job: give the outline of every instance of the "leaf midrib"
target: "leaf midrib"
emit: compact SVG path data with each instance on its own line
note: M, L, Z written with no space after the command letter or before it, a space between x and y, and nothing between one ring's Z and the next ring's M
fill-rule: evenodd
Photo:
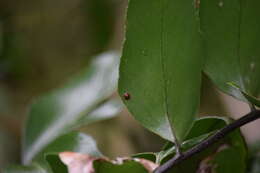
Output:
M171 133L175 143L178 143L178 140L176 135L175 132L173 125L170 120L168 106L168 96L167 98L168 92L167 81L166 76L166 72L164 58L164 23L165 11L164 4L165 6L164 2L168 0L160 0L161 10L161 22L160 27L161 25L160 38L160 56L162 72L163 88L163 92L164 102L164 108L166 115L166 119L168 122L170 126Z

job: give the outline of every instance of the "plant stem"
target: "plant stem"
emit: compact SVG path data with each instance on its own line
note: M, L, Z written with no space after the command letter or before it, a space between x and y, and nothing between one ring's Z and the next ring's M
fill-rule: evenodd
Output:
M196 154L201 152L206 149L213 144L217 142L231 132L240 127L257 119L260 118L260 110L255 110L251 112L242 117L228 125L221 129L216 132L216 133L200 143L189 150L176 157L174 157L168 161L157 168L154 172L155 173L165 173L173 167L180 163Z

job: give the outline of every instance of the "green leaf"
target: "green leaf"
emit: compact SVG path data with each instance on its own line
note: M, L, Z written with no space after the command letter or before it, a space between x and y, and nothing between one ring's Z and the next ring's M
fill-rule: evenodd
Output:
M59 156L62 162L67 166L69 173L78 173L82 171L83 170L86 172L100 173L104 172L108 173L110 172L117 173L125 172L150 173L158 167L158 165L151 161L144 159L123 157L119 157L114 160L109 160L108 158L100 157L94 157L90 155L86 154L82 154L73 152L64 152L59 154Z
M229 121L228 119L224 117L213 116L209 116L207 117L203 117L196 119L195 123L193 124L192 128L187 136L185 140L186 140L201 136L202 135L208 134L223 127L229 123Z
M12 165L8 167L4 169L3 168L3 173L48 173L45 170L40 167L36 165L28 166Z
M66 165L62 163L62 162L57 154L47 154L45 158L49 165L53 173L66 173L68 172L67 167Z
M247 100L247 101L253 105L260 107L260 100L257 98L243 91L240 87L233 83L228 83L229 85L235 88L240 91Z
M260 16L260 10L257 8L260 4L259 0L210 0L210 1L201 1L200 16L201 26L203 37L205 42L204 47L206 59L205 70L206 73L221 90L241 100L245 100L242 94L237 90L228 85L229 81L237 85L245 92L257 98L260 93L260 82L259 78L260 72L260 51L257 45L260 38L260 24L258 20Z
M256 0L241 0L241 13L240 36L240 52L241 66L241 70L243 74L243 80L245 87L245 92L249 93L251 95L256 97L260 96L260 82L259 78L260 72L260 51L257 45L260 38L260 25L259 21L260 13L259 9L256 7L260 5L260 2Z
M245 171L245 159L240 157L238 157L237 150L234 148L228 148L216 154L212 162L213 166L216 165L216 168L214 170L215 173L231 173L229 172L244 173Z
M135 158L141 158L152 161L152 162L156 162L157 157L157 153L150 152L147 152L143 153L138 153L133 155L132 157Z
M121 96L125 96L124 102L131 113L145 127L164 138L174 142L176 137L180 141L184 139L188 132L192 124L199 105L201 78L201 72L203 60L200 52L199 22L196 9L192 0L131 0L128 5L126 39L124 46L120 67L119 91Z
M144 167L144 166L137 162L133 160L125 161L121 164L114 164L110 162L102 160L95 160L93 163L95 171L95 173L123 173L121 172L128 173L148 173L148 172Z
M232 170L238 170L234 172L241 173L245 172L246 166L247 153L247 149L246 144L239 130L236 130L230 134L222 140L200 153L188 159L177 166L171 170L171 173L188 172L195 172L199 169L206 171L206 170L218 173L228 173L233 172ZM229 123L227 119L219 117L205 117L207 118L202 118L195 122L191 132L190 132L189 136L193 136L192 131L197 131L193 134L200 134L199 131L207 133L198 137L190 139L186 142L186 147L184 148L185 144L183 144L184 151L196 145L203 140L205 140L209 135L213 133L218 129ZM164 159L161 159L161 163L163 163L172 157L175 152L174 149L172 152L168 152L168 155L164 155ZM202 138L205 134L205 139ZM206 128L201 128L203 126ZM208 131L206 130L208 127ZM170 149L167 150L170 151Z
M225 126L228 122L227 118L221 117L212 116L210 117L204 117L196 119L196 120L191 129L185 140L181 145L181 149L184 151L189 149L198 144L209 137L209 136L214 134L217 130ZM166 162L165 161L170 158L176 153L176 149L174 144L170 143L164 148L164 149L156 154L156 163Z
M198 144L212 135L219 129L223 127L229 123L228 119L224 117L210 116L212 117L205 117L197 118L185 140L181 144L181 148L184 152L185 151L189 149ZM167 142L167 143L160 152L156 153L141 153L133 155L133 157L142 158L149 160L150 160L159 164L164 162L170 158L173 157L176 152L176 149L174 144L170 142Z
M253 105L258 106L256 107L260 107L260 100L259 99L244 92L243 93L243 94L247 100L249 102Z
M246 169L247 151L247 147L243 137L242 136L239 130L236 130L229 135L225 138L223 143L214 154L214 155L209 156L212 158L208 159L208 164L211 168L211 171L215 173L231 173L229 172L245 173Z
M115 117L118 113L122 110L123 106L122 102L118 99L117 98L115 99L111 99L107 101L100 105L86 116L84 116L80 119L79 120L75 125L76 127L78 126L85 125L96 122L102 120Z
M45 156L51 154L57 154L61 152L67 151L76 152L84 154L89 154L95 156L102 156L102 155L97 148L95 141L89 136L82 133L74 132L70 132L70 133L63 135L54 140L53 142L48 145L39 153L35 156L34 161L40 163L44 162L45 160Z
M26 125L23 144L23 162L27 164L46 146L62 134L66 133L76 126L79 121L80 120L91 112L109 96L113 93L117 85L119 57L113 53L107 53L99 56L93 61L89 67L85 70L76 78L69 82L66 86L38 99L32 106ZM107 117L100 117L101 120Z
M192 173L198 171L199 168L202 173L202 170L207 168L208 172L210 170L217 173L226 173L234 172L232 170L238 170L239 173L245 172L247 155L247 149L246 144L239 130L236 130L230 134L222 140L215 144L211 146L207 149L186 160L172 169L169 173L178 173L182 172L185 173L187 172ZM181 145L183 152L193 147L209 137L209 136L214 134L217 130L225 126L230 123L229 119L222 117L203 117L197 119L194 124L186 139ZM156 163L162 164L173 157L175 156L176 150L174 144L168 144L161 152L155 153L144 153L134 156L140 158L151 158L156 157ZM226 167L229 165L231 167Z

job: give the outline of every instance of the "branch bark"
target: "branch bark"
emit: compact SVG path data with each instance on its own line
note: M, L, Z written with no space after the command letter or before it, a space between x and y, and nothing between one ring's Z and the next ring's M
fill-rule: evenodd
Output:
M235 121L221 129L216 132L216 133L200 143L189 150L185 152L180 155L177 155L162 165L157 168L154 172L155 173L165 173L173 167L191 157L194 155L203 151L213 144L217 142L231 132L238 128L255 120L260 118L260 110L253 110L253 111L249 113Z

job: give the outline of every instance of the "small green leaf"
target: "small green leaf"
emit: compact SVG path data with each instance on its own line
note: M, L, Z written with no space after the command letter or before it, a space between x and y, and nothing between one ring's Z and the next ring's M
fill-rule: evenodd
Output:
M237 84L243 91L257 98L260 93L260 51L257 45L260 39L260 24L258 21L260 16L260 12L258 8L260 4L258 0L212 0L208 1L201 1L200 10L200 17L202 33L205 42L204 46L206 61L205 68L205 72L220 89L226 93L235 97L241 100L245 100L242 94L237 90L229 86L227 83L230 82Z
M208 167L207 171L208 170L215 173L228 173L232 172L245 173L246 169L247 153L247 147L245 142L239 130L236 130L230 134L223 140L221 142L217 150L209 155L206 159L204 157L204 161L200 163L200 167L202 164L202 169L206 164Z
M132 157L135 158L141 158L152 161L152 162L156 162L157 153L150 152L146 152L144 153L138 153L133 155Z
M260 99L259 99L244 92L243 93L243 94L247 100L249 102L253 105L258 106L256 107L260 107Z
M230 82L229 84L228 82L229 85L235 88L240 91L247 100L247 101L253 105L260 107L260 99L257 98L243 91L240 87L235 84Z
M110 162L103 160L95 160L93 163L95 171L95 173L149 173L147 169L145 169L145 167L139 163L133 160L125 161L121 164L114 164Z
M182 150L185 151L189 149L198 144L209 137L209 136L214 134L217 130L223 127L228 123L228 119L221 117L212 116L210 117L206 117L198 118L193 125L191 129L184 142L182 142L181 147ZM176 149L174 144L172 143L167 143L163 150L157 153L156 154L156 163L166 162L165 161L170 158L176 153Z
M246 167L247 151L246 144L239 130L236 130L217 143L211 146L202 152L195 155L189 158L180 164L175 166L169 173L178 173L182 172L185 173L187 172L192 173L200 170L202 173L205 167L209 170L214 171L218 171L215 173L221 173L227 169L239 170L238 172L244 173ZM206 139L213 134L218 130L222 128L232 121L224 117L203 117L197 119L194 124L191 130L186 139L182 144L181 147L184 152L195 146ZM133 157L144 158L152 158L156 157L156 164L162 164L174 157L176 151L175 147L173 143L168 143L161 152L155 153L143 153L137 154ZM220 162L219 158L227 158ZM230 164L230 169L225 167ZM235 160L231 158L236 157ZM233 167L237 164L236 168Z
M238 157L237 150L234 148L227 148L220 152L215 155L213 160L211 162L213 169L215 173L228 173L232 172L241 173L245 173L245 159L241 157Z
M117 82L119 57L113 53L108 53L97 57L88 68L81 73L78 77L69 82L66 86L38 99L32 106L26 125L23 144L23 162L27 164L45 147L59 136L69 131L76 126L80 119L81 119L93 111L93 109L111 95L116 88ZM103 119L106 117L101 117L99 118Z
M187 136L185 140L186 140L201 136L202 135L208 134L223 127L229 123L229 120L227 118L223 117L214 116L210 116L208 117L202 117L197 119L193 125L191 130Z
M207 156L206 154L205 156L205 151L198 155L204 154L204 157L200 159L199 167L200 171L204 171L207 170L216 173L228 173L232 172L245 173L246 169L247 153L247 147L243 137L240 132L239 129L238 129L231 133L222 140L218 142L215 146L211 146L208 150Z
M123 50L123 54L120 67L119 92L132 115L145 127L164 138L173 142L176 140L182 141L187 134L195 118L195 115L198 109L200 95L201 75L203 60L200 48L199 21L197 13L193 0L131 0L128 7L126 33L126 39Z
M105 172L106 173L116 173L127 172L146 173L150 173L158 167L158 165L153 162L149 160L138 158L129 158L125 157L121 158L119 157L114 160L109 160L108 158L100 157L95 157L87 154L83 154L72 152L63 152L59 154L59 156L62 162L67 166L69 173L78 173L82 171L83 170L86 172L101 173Z
M64 164L62 162L57 154L47 154L45 158L53 173L68 173L67 166Z

